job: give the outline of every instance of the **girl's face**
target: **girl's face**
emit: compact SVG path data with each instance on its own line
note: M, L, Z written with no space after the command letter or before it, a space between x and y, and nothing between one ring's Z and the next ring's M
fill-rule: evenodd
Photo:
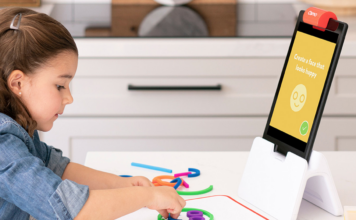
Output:
M44 131L48 131L53 127L53 122L57 119L59 115L63 114L66 105L74 102L69 88L69 84L75 75L78 62L78 56L73 51L66 51L59 54L55 57L51 59L45 64L34 72L34 74L29 75L25 75L25 80L21 89L21 93L20 98L21 100L29 110L33 119L37 122L37 130Z

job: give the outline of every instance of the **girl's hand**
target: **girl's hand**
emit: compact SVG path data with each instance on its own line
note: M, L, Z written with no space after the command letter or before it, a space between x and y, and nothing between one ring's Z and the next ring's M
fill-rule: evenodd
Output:
M179 195L178 194L173 187L161 186L157 186L159 187L153 187L148 189L152 191L152 195L150 200L147 206L147 208L151 209L156 210L165 218L168 218L168 214L170 213L172 218L178 218L180 214L182 209L185 207L186 203L184 199Z
M154 187L153 183L147 178L142 176L134 176L136 177L131 177L127 178L127 179L131 185L132 186L139 186L150 187Z
M154 186L152 182L148 179L146 177L140 176L137 176L133 177L119 177L118 181L117 179L116 187L114 188L130 187L135 186L152 187Z

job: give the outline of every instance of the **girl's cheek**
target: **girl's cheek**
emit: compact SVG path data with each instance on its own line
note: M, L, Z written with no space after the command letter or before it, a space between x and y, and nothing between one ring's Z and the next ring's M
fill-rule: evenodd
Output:
M53 105L58 106L60 106L62 103L62 96L59 94L57 94L53 100L55 103L53 103Z

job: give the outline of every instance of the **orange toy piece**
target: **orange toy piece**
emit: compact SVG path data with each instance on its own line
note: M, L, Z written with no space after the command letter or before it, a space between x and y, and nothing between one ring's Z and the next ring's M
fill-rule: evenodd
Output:
M175 183L171 183L161 180L164 179L172 179L172 180L176 178L177 177L166 175L162 175L164 176L158 176L153 179L152 182L155 186L169 186L173 187L177 184ZM182 180L182 182L180 186L182 186L184 182L184 180Z

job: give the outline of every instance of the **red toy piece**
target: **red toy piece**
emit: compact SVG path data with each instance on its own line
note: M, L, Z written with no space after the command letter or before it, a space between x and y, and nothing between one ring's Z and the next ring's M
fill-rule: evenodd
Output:
M321 9L314 7L310 7L304 12L303 19L304 22L309 24L313 25L314 28L323 31L325 31L329 23L329 20L332 19L337 20L337 16L332 12Z

